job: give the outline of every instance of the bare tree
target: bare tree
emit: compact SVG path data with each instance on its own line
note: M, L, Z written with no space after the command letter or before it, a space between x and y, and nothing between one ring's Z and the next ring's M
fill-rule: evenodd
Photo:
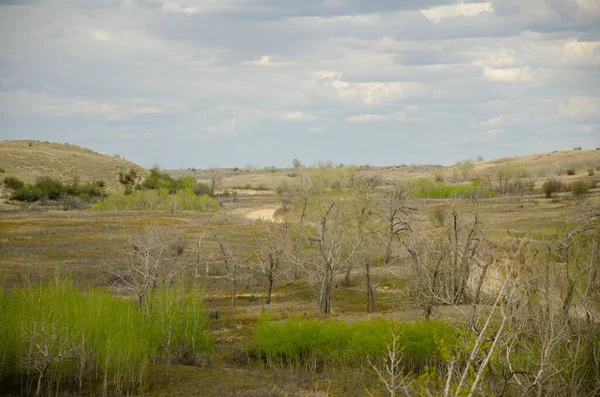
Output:
M155 224L151 224L138 233L132 233L128 238L127 249L121 253L118 263L108 271L120 283L132 292L137 298L140 310L146 296L161 284L168 284L191 264L184 255L184 245L182 241L173 230L159 226Z
M396 186L385 194L380 216L386 227L386 229L382 236L385 242L386 249L384 263L387 266L391 264L392 256L395 246L400 243L403 235L407 232L411 230L410 225L410 213L416 209L407 206L407 192L402 186Z
M275 281L288 271L284 253L286 237L288 225L285 223L281 224L270 222L263 222L265 233L264 237L259 242L259 247L256 253L257 261L252 265L253 271L263 278L267 281L266 305L271 303L271 297Z
M222 187L223 177L222 171L219 168L212 166L209 169L209 178L210 196L214 196Z
M335 276L346 267L353 254L356 247L354 242L347 239L344 214L336 201L322 200L318 215L318 220L314 228L309 225L297 225L295 236L292 236L293 244L287 254L290 261L306 273L314 288L319 312L323 314L328 314L332 312L331 296Z
M400 344L400 339L398 333L394 330L391 334L391 343L386 343L386 355L382 365L367 358L369 364L381 383L383 384L391 397L395 397L398 392L402 392L410 397L410 374L403 374L402 367L402 347ZM368 391L369 396L375 396Z
M376 311L376 302L375 287L372 274L371 269L376 259L377 249L375 246L376 238L376 189L380 182L375 179L364 179L355 184L355 194L352 201L352 210L350 220L350 225L356 240L356 250L353 260L349 262L346 273L345 282L346 286L349 286L349 279L353 264L357 265L361 268L365 278L366 290L366 307L368 312L372 312Z
M217 235L213 228L208 228L214 238L217 245L217 249L203 256L206 262L206 269L204 275L196 275L199 276L217 279L227 279L231 284L231 308L235 307L237 290L240 282L250 276L249 270L252 268L249 263L250 255L246 254L244 249L235 249L223 239ZM211 274L211 266L216 264L221 266L217 270L217 274Z

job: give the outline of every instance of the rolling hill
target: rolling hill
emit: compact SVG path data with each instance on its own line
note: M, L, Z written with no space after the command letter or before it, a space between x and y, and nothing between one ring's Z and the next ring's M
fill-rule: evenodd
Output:
M50 176L66 182L78 178L82 181L105 180L108 192L121 189L117 178L119 171L126 171L132 168L144 174L145 169L125 159L95 152L89 149L70 144L44 142L29 140L0 141L0 167L3 171L0 175L1 180L8 176L15 176L27 182L34 182L37 177L44 176Z

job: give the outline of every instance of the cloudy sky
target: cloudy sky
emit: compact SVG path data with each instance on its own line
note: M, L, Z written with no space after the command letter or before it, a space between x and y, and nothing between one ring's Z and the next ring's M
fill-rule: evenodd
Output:
M34 139L73 143L109 154L119 154L143 165L159 164L167 168L219 166L272 165L285 166L295 157L308 164L321 159L346 164L449 164L461 159L483 155L486 159L581 147L590 149L600 145L600 0L495 0L487 2L432 0L39 0L22 1L0 0L0 139Z

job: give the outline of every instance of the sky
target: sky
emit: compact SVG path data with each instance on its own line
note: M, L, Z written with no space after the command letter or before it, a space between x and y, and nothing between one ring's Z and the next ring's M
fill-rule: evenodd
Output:
M309 165L317 161L360 165L447 164L481 155L486 159L584 147L591 150L600 145L600 0L493 0L488 2L429 0L0 0L0 139L28 139L71 143L112 155L118 154L144 166L158 164L164 168L270 166L290 166L294 157Z

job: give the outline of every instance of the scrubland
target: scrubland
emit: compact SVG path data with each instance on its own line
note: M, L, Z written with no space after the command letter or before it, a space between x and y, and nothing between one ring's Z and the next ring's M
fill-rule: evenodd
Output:
M68 211L12 204L0 213L0 275L4 287L0 302L0 390L11 395L230 395L234 396L361 395L557 395L592 396L600 393L600 194L594 183L600 156L592 152L574 153L581 161L560 153L522 159L441 167L324 167L281 170L214 170L169 172L173 177L191 176L209 187L213 197L193 196L190 190L163 191L151 189L114 194L85 209ZM547 197L541 186L552 177L564 184ZM584 181L590 189L579 195L569 190L570 182ZM261 220L252 214L263 209L276 209L273 220ZM168 198L161 207L161 194Z

